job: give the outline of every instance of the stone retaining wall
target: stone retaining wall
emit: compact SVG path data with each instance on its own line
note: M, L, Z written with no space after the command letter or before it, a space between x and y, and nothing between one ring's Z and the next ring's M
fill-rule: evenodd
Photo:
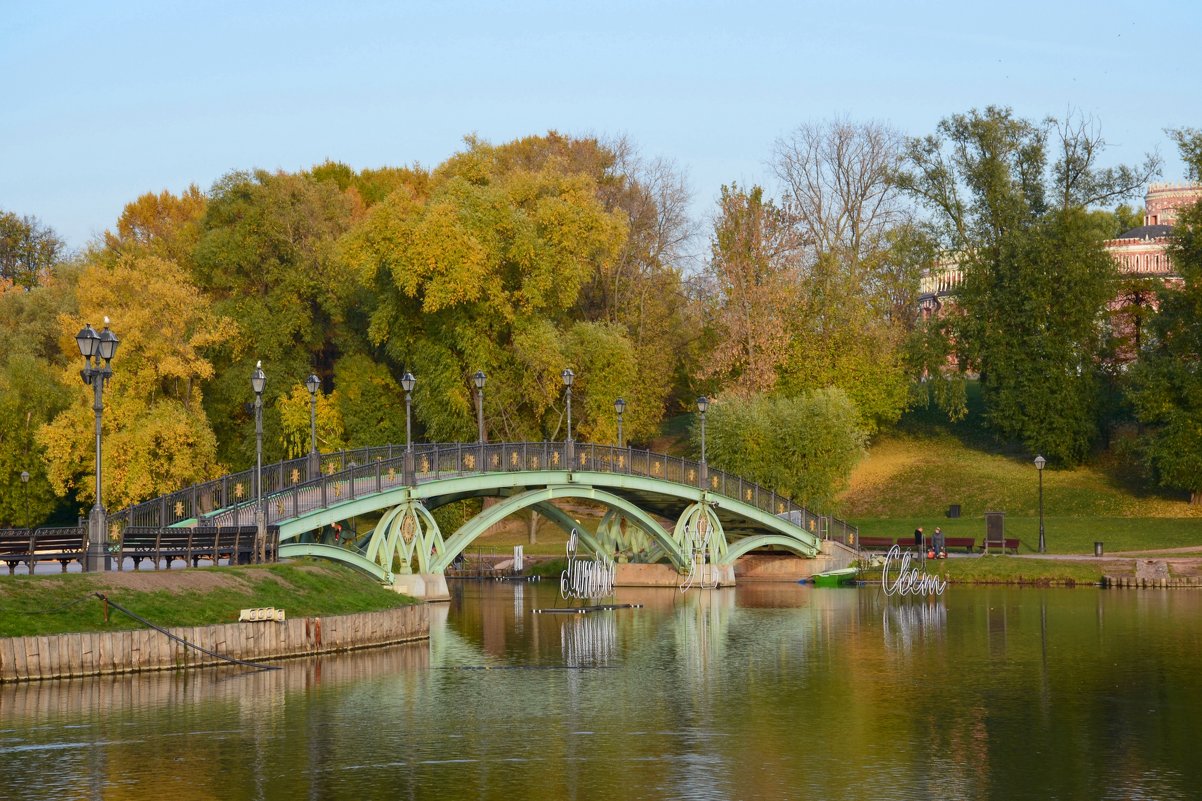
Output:
M1102 587L1113 588L1202 588L1202 577L1151 577L1129 576L1102 576Z
M428 608L422 604L378 612L328 617L297 618L281 622L250 622L167 629L174 635L217 654L249 661L270 660L371 647L429 638ZM151 628L126 631L100 632L6 638L0 639L0 682L19 681L173 669L227 663L182 644Z

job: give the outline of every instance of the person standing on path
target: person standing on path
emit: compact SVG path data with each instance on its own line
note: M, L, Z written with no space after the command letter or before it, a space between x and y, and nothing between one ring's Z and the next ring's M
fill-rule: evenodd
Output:
M914 545L921 551L924 541L923 527L920 525L914 530Z

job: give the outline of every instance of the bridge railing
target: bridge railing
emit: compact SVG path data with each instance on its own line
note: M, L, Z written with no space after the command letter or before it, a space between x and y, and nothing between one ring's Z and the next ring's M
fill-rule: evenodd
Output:
M737 499L766 513L783 517L819 537L854 544L856 528L835 517L818 515L769 489L701 462L633 448L580 443L549 442L463 443L413 445L412 459L407 459L403 446L372 447L322 455L319 474L313 475L307 457L263 466L263 494L269 524L364 495L410 484L481 473L559 470L574 472L619 473L659 479L703 489L716 495ZM236 525L253 512L256 497L254 468L191 487L113 515L118 525L165 526L191 519L219 525Z

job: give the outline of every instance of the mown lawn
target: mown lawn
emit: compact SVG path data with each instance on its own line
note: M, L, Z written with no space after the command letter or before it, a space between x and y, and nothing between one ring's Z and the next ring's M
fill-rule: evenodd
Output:
M1034 455L998 445L981 427L977 388L969 387L972 412L965 421L950 425L931 409L909 412L895 430L878 436L851 475L847 489L839 496L837 513L859 526L864 536L907 537L921 524L928 533L940 525L947 536L983 539L985 512L1004 512L1006 537L1021 539L1020 554L1037 552L1040 475L1033 463ZM1151 485L1133 467L1111 454L1102 453L1081 466L1069 469L1049 465L1042 473L1043 504L1047 549L1049 553L1092 553L1094 541L1103 542L1106 553L1202 546L1202 508L1190 507L1186 493L1173 493ZM961 517L954 519L945 516L950 506L959 504Z
M1131 575L1131 565L1121 563L1017 558L1010 556L986 556L975 558L951 558L943 560L928 560L921 568L926 572L946 579L951 583L978 584L1097 584L1103 575ZM873 570L860 575L867 580L880 580L880 570Z
M393 592L363 574L343 566L300 559L289 564L209 568L180 571L168 579L176 585L164 590L154 575L146 583L159 588L150 591L134 589L138 579L110 578L111 574L19 575L0 578L0 637L143 628L142 624L111 608L109 621L105 623L103 603L94 594L100 592L119 604L160 626L193 626L235 622L242 608L275 607L284 609L288 616L333 615L382 610L415 603L414 599ZM128 587L111 587L113 582L129 583Z
M1102 542L1106 553L1198 546L1202 549L1202 517L1181 518L1083 517L1045 517L1045 540L1048 553L1093 554L1095 542ZM878 537L909 538L919 524L929 536L938 525L947 537L974 537L978 544L984 539L985 526L984 517L951 519L936 514L928 517L913 517L853 519L863 536ZM1005 537L1020 539L1020 553L1038 553L1038 517L1005 516Z

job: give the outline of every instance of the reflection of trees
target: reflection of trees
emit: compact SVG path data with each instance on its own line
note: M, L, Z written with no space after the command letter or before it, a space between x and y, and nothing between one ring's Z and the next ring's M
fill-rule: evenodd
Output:
M513 590L484 584L465 590L456 607L435 604L430 643L282 664L285 670L255 674L223 669L0 687L0 771L9 797L290 799L509 798L517 786L531 798L772 798L802 796L831 799L1188 797L1202 779L1194 737L1202 694L1195 658L1202 652L1202 598L1196 594L951 588L939 602L888 600L877 590L819 590L802 587L637 596L646 608L580 616L532 615L529 610L558 602L554 586L527 585L523 592L523 638L511 622L485 638L483 602L498 605L486 617L518 615Z
M132 799L244 799L274 797L307 798L311 772L320 772L331 748L320 722L320 711L310 702L317 696L330 693L353 694L365 676L396 675L415 677L429 664L425 642L341 655L284 662L281 670L249 672L239 667L0 685L0 708L6 729L18 732L25 747L17 754L0 747L0 765L7 791L18 797Z

